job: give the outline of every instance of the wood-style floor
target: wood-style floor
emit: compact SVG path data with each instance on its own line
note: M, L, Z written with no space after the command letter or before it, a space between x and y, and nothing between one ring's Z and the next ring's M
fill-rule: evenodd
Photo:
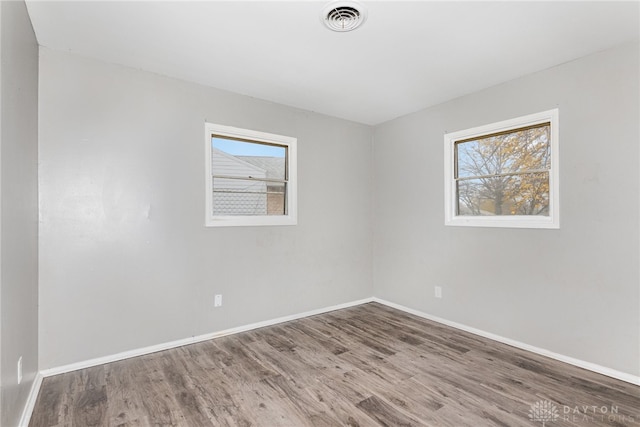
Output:
M572 426L640 426L640 387L619 381L438 324L375 303L371 303L196 344L47 378L43 382L30 425L34 427L55 426L313 426L543 426L549 427Z

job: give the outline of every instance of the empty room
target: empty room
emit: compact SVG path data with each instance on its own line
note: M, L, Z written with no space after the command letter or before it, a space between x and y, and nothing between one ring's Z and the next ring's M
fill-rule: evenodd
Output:
M0 427L164 426L347 427L403 426L640 427L640 1L90 1L0 0Z

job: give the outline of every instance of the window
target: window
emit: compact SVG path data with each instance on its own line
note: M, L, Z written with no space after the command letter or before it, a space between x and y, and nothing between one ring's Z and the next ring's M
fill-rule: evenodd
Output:
M529 228L559 228L558 179L558 109L457 132L445 134L445 225Z
M296 138L206 123L206 226L215 226L295 225L297 221L296 190Z

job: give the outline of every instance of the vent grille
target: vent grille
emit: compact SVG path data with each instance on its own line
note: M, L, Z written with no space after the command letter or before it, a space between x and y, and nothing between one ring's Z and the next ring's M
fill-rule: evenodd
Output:
M332 31L343 32L351 31L362 25L366 19L366 12L362 6L355 2L332 2L325 7L322 14L322 18L325 25Z

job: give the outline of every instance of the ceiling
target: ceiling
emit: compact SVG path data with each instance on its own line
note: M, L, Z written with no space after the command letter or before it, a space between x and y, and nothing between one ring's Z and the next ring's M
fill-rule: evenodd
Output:
M39 44L49 48L71 52L113 63L120 64L370 125L374 125L472 92L639 38L640 2L624 2L505 2L364 1L369 17L363 26L353 32L339 33L330 31L321 24L320 13L328 1L213 1L209 2L123 1L77 1L63 2L26 0Z

